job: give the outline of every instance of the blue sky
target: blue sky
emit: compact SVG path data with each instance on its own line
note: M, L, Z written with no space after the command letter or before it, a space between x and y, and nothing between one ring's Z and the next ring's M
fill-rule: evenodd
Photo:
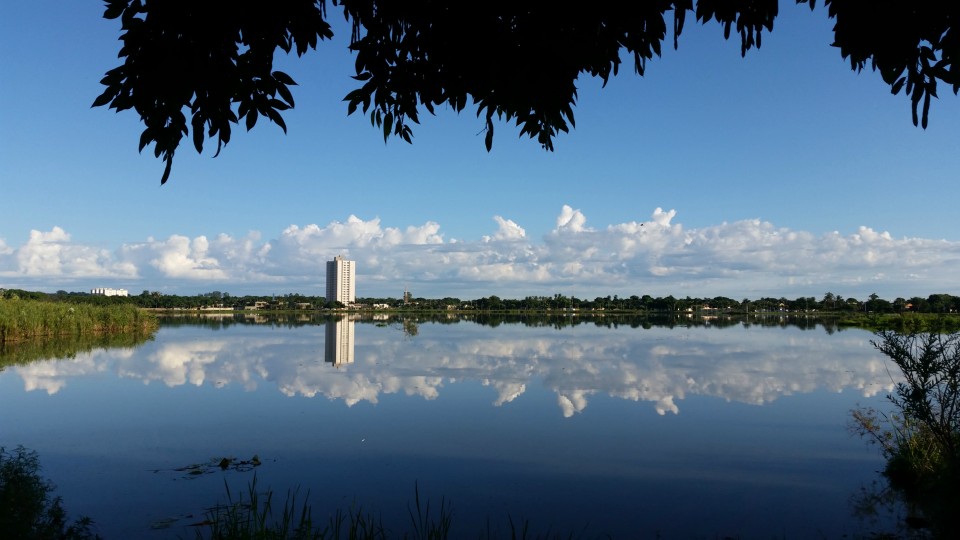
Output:
M762 48L740 58L739 40L723 41L721 27L688 21L678 48L649 63L645 78L634 75L630 63L602 90L598 81L581 78L576 129L556 140L556 152L547 153L508 124L497 127L493 151L487 154L476 115L442 110L414 130L414 145L383 138L362 114L348 117L342 98L351 88L353 59L346 49L347 31L302 58L277 58L277 65L296 79L296 108L285 115L288 134L262 120L251 133L239 129L218 158L181 147L169 183L159 186L163 163L137 148L141 127L134 113L90 108L104 72L117 65L119 23L102 19L101 2L3 3L0 18L0 286L50 291L111 287L188 294L217 290L238 294L322 293L323 261L341 253L358 261L358 296L400 296L406 286L417 296L520 297L530 294L724 296L822 296L826 291L862 298L873 292L887 298L945 292L959 295L960 215L955 209L960 171L960 100L943 87L926 131L912 126L908 98L892 95L875 72L854 73L831 44L831 24L824 12L784 2L773 33L764 36Z

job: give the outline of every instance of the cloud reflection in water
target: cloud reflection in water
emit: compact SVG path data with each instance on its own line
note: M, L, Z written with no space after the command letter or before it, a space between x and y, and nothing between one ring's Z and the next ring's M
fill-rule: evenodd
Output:
M651 403L658 414L680 413L679 402L689 395L710 396L736 402L761 405L787 395L824 390L835 392L852 389L867 397L891 390L894 383L882 357L869 345L870 333L854 330L834 334L785 328L607 328L586 325L563 329L502 326L494 329L468 323L452 325L424 324L416 337L406 336L391 326L359 324L354 342L324 347L332 335L353 339L354 329L305 326L295 332L241 327L210 333L162 331L155 341L137 349L102 349L77 355L73 360L44 361L11 368L22 377L26 391L43 390L52 395L65 387L70 379L106 372L125 378L170 386L239 385L251 392L267 382L285 395L342 400L348 407L363 401L375 404L381 395L402 393L432 401L449 385L475 380L497 392L492 405L503 406L519 399L533 383L553 390L563 417L570 417L585 410L592 395L600 394L631 401ZM349 355L349 362L330 357L333 348ZM355 325L352 320L327 325Z

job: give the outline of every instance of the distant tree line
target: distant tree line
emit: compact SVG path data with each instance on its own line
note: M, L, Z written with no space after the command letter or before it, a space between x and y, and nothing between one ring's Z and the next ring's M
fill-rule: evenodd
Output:
M832 312L893 313L913 312L922 313L960 313L960 297L948 294L932 294L927 297L895 298L892 302L872 293L865 301L828 292L820 299L813 297L800 297L793 299L768 297L737 300L725 296L676 298L671 295L664 297L653 297L649 295L622 297L616 295L586 299L558 294L551 296L530 296L520 299L506 299L495 295L471 300L464 300L448 297L439 299L413 298L407 304L395 298L372 298L358 299L358 303L368 305L383 304L398 308L403 307L414 309L460 309L488 311L530 311L593 310L635 312L713 312Z
M799 297L794 299L766 297L752 300L745 298L740 301L722 296L707 298L676 298L671 295L664 297L653 297L649 295L623 297L615 296L597 297L591 300L557 294L551 297L543 296L531 296L516 300L493 296L465 302L470 308L485 310L586 310L667 312L676 311L711 312L843 312L888 313L916 312L923 313L960 313L960 297L947 294L932 294L927 297L897 298L891 301L872 294L865 300L843 297L828 291L820 300L814 297Z
M737 300L722 296L698 298L656 297L648 295L623 297L616 295L586 299L558 294L551 296L530 296L520 299L506 299L495 295L469 300L452 297L434 298L405 298L381 297L358 298L354 307L365 309L387 308L422 311L444 310L511 311L572 311L577 310L639 312L693 312L706 313L795 312L882 313L960 313L960 297L949 294L932 294L926 297L896 298L891 301L872 294L864 300L828 292L821 298L799 297L794 299L768 297ZM260 310L336 309L346 307L338 302L328 302L324 297L298 294L234 296L226 292L214 291L191 296L177 295L145 290L141 294L124 297L92 295L88 293L60 291L48 293L11 289L0 289L0 298L19 298L104 305L131 304L144 308L165 309L191 309L216 308L240 310L259 305Z
M69 292L62 290L52 293L35 292L16 289L0 289L0 298L19 298L102 305L131 304L144 308L161 309L191 309L216 308L240 310L261 303L261 309L280 310L311 309L332 309L343 307L339 302L327 302L324 297L308 296L297 294L273 295L256 295L234 296L226 292L215 291L189 296L163 293L156 291L145 290L138 295L124 296L109 296L95 295L85 292Z

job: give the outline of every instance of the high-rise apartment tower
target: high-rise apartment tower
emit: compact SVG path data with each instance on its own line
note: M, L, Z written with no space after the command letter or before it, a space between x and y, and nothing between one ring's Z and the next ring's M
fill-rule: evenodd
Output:
M349 305L355 302L355 261L346 260L341 256L337 255L332 261L327 261L326 274L326 301L338 301L345 305Z

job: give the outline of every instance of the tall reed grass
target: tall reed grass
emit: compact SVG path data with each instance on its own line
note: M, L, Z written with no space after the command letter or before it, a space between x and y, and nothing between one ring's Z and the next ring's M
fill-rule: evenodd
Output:
M288 492L282 508L275 512L272 490L260 493L257 487L257 479L256 475L248 486L246 500L241 492L236 498L227 485L227 503L208 510L205 521L196 525L196 540L389 540L393 538L415 540L446 540L450 538L451 510L443 500L438 511L432 510L429 502L421 502L419 491L416 487L414 506L409 508L412 530L401 534L387 530L377 516L358 508L347 510L338 509L324 522L316 522L312 515L312 509L306 501L297 503L298 491Z
M122 305L100 306L20 299L0 299L0 343L19 342L33 339L79 335L117 334L122 333L145 333L154 331L158 325L156 316L131 305Z

